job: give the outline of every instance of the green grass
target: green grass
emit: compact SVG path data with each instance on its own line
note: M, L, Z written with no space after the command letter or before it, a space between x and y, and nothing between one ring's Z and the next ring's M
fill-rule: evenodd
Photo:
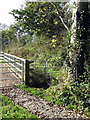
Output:
M78 92L82 93L83 96L85 97L83 93L82 92L83 91L77 91L79 90L74 88L76 87L72 88L75 89L74 93L70 90L69 89L65 89L65 86L63 90L63 86L54 86L47 88L49 89L37 88L32 88L25 85L19 85L16 87L19 87L24 90L31 93L37 97L40 97L45 99L46 100L51 102L51 104L55 104L54 103L61 105L59 106L63 106L67 108L68 109L75 109L76 111L80 111L84 110L85 115L89 117L90 117L90 111L89 106L88 106L84 108L84 105L85 104L86 105L86 102L88 102L90 101L87 101L88 99L87 100L83 100L83 101L84 104L83 104L80 102L81 99L82 98L77 95ZM68 97L68 93L72 96L70 97L69 95ZM74 103L72 102L75 101Z
M25 118L23 119L29 118L37 120L38 119L37 116L34 115L30 113L24 108L23 108L20 106L15 104L9 100L9 98L0 94L0 101L1 99L0 106L0 114L1 116L0 117L2 117L2 119L7 118Z
M24 90L31 93L37 97L40 98L38 97L43 98L46 100L52 102L50 103L55 103L55 101L58 105L59 103L58 98L56 97L58 93L59 95L60 91L59 92L55 94L55 90L57 89L57 86L51 87L47 89L39 88L32 88L25 85L17 85L17 87L19 87Z
M39 97L43 97L45 92L45 89L41 88L32 88L25 85L17 85L17 87L19 87L24 90L31 93L36 96Z

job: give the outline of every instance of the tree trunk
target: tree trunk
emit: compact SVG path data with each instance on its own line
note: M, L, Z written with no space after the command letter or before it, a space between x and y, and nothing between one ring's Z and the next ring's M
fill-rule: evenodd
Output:
M68 63L69 77L68 75L69 79L79 80L77 81L81 82L79 81L84 80L85 68L84 64L85 64L86 59L88 56L87 52L88 42L87 43L88 37L88 0L85 1L87 2L82 2L82 0L78 1L76 0L75 3L75 7L73 8L72 21L73 21L72 26L71 38L69 47L68 58Z

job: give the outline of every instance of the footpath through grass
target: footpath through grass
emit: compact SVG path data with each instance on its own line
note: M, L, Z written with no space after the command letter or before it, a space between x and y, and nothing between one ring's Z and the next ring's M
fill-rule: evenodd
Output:
M29 113L28 111L20 106L15 104L8 99L9 98L0 94L0 119L3 119L1 120L8 118L12 118L21 119L19 118L29 119L34 120L32 119L38 120L37 116L34 115Z
M47 88L49 89L37 88L32 88L28 86L24 85L20 85L16 86L19 87L24 90L31 93L36 96L39 97L44 98L46 100L51 102L51 104L55 104L54 103L61 105L59 106L63 106L67 108L67 109L71 109L80 112L80 111L84 111L84 114L89 117L90 117L90 111L89 107L90 109L89 105L90 97L89 98L90 94L87 92L89 91L88 88L88 84L82 83L84 84L80 86L80 88L77 87L73 87L69 85L64 88L64 89L59 86L54 86ZM82 91L83 89L83 93Z
M45 100L47 100L47 101L51 101L52 103L55 103L55 100L57 104L59 101L58 101L55 99L54 91L53 91L53 88L52 89L50 88L50 89L48 89L48 91L42 88L33 88L33 87L29 87L25 85L17 85L17 87L20 87L22 89L33 94L34 95L39 98L40 97L40 98L44 98ZM49 90L51 91L49 92ZM51 92L51 93L50 93ZM53 93L53 94L52 94Z

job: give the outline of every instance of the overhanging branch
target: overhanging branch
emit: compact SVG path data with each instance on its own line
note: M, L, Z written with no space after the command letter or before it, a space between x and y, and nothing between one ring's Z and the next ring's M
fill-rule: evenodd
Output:
M70 30L69 29L65 23L59 12L58 8L57 7L55 4L51 3L55 8L57 11L57 15L58 13L59 18L61 21L66 30Z

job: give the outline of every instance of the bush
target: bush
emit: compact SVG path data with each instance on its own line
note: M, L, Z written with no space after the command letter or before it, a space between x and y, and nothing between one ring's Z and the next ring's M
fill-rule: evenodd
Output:
M64 89L62 91L60 95L59 99L63 106L67 107L68 108L73 108L79 111L82 111L80 110L90 112L90 96L89 91L90 93L89 87L89 83L85 81L83 82L80 83L80 84L76 82L71 84L72 85L66 85Z

